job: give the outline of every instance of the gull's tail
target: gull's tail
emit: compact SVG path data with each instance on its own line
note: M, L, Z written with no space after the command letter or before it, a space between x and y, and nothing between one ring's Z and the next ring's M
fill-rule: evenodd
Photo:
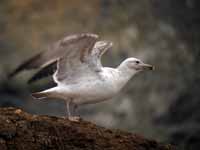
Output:
M33 98L38 99L52 98L56 98L58 96L56 96L58 92L56 91L58 91L58 87L53 87L55 88L51 88L40 92L36 92L31 94Z
M36 93L32 93L31 96L35 99L44 99L48 97L48 93L44 92L34 92Z

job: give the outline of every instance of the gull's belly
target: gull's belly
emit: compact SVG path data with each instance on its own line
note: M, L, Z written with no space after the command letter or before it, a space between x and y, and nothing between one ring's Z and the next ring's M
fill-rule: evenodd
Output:
M94 81L90 82L87 82L83 84L70 85L70 94L73 99L73 102L77 104L87 104L100 102L111 98L116 94L115 89L111 83L105 82L101 82Z

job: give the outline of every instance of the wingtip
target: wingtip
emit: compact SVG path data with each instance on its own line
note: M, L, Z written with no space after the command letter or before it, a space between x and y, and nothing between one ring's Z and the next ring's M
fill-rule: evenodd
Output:
M17 67L17 69L7 75L8 79L9 79L13 77L18 74L21 70L20 71Z
M12 72L8 74L7 77L8 79L12 78L15 74L16 73Z

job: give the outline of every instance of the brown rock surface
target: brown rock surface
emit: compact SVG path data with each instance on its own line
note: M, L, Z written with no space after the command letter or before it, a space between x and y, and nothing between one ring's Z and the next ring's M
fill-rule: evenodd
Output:
M19 109L8 107L10 108L0 108L0 150L37 150L41 149L44 150L48 149L63 150L80 150L84 149L89 150L145 150L171 150L175 149L171 145L167 145L161 144L153 140L146 139L143 137L138 135L125 132L118 130L105 129L89 122L84 121L76 122L72 122L68 120L62 118L46 116L42 116L29 114Z

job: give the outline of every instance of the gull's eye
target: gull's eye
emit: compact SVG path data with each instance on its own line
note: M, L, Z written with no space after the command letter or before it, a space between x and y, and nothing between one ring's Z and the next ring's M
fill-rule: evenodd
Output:
M139 61L135 61L136 65L137 64L141 63Z

